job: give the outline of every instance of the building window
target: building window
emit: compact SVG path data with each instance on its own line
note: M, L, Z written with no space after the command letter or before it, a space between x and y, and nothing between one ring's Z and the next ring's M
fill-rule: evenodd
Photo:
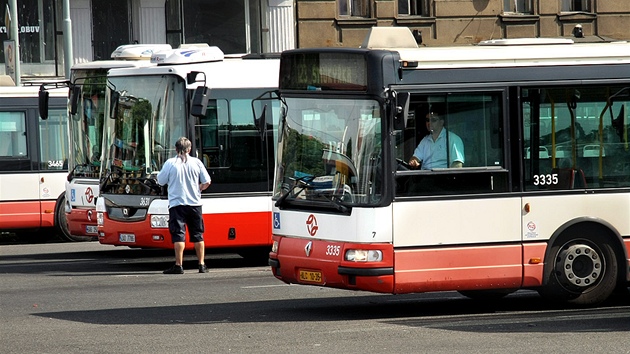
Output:
M532 0L504 0L504 13L512 13L529 14L533 13L532 10L533 9L532 4Z
M339 10L339 15L342 16L368 17L370 16L369 5L369 0L338 0Z
M562 0L562 11L565 12L591 12L591 7L590 0Z
M398 15L421 16L429 16L429 0L398 0Z

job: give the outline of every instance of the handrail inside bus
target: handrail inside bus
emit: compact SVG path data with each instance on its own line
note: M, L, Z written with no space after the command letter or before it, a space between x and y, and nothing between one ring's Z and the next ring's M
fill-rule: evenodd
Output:
M483 166L479 167L472 167L450 168L436 168L429 170L410 170L396 171L396 176L402 176L417 175L437 173L442 174L451 174L474 173L501 172L508 172L508 170L500 166Z

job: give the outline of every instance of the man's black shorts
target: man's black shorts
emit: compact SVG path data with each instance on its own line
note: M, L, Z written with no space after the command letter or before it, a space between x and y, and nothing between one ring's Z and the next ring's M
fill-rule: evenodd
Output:
M169 208L169 229L173 243L176 242L185 242L185 235L186 227L187 225L190 237L190 241L194 243L203 241L204 225L202 217L202 206L193 206L181 205Z

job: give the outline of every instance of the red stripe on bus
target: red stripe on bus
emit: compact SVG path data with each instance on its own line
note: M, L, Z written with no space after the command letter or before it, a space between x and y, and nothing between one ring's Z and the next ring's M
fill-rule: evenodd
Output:
M271 213L265 212L218 214L203 214L205 228L204 237L205 248L212 248L271 246ZM168 228L151 228L149 215L145 220L138 222L123 222L109 219L105 219L104 226L99 226L99 242L103 244L132 246L137 247L173 248ZM135 243L128 243L120 242L120 233L131 234L135 235ZM186 249L194 249L194 244L189 242L187 234Z
M7 229L30 228L37 228L41 227L42 216L41 213L41 206L39 201L15 202L8 202L0 203L0 229L4 230Z
M433 291L464 290L512 288L521 288L523 272L522 259L522 247L518 244L513 245L457 247L433 249L424 249L395 251L395 263L396 293L426 292Z

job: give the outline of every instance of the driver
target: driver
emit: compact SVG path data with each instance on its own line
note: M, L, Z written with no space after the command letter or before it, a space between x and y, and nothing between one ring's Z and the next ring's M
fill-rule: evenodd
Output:
M435 168L462 167L464 163L464 147L461 139L456 133L448 132L444 125L444 111L440 105L434 104L425 118L427 129L430 133L422 139L414 151L413 155L409 162L410 166L415 169L419 167L424 170L429 170ZM449 147L447 152L447 141Z

